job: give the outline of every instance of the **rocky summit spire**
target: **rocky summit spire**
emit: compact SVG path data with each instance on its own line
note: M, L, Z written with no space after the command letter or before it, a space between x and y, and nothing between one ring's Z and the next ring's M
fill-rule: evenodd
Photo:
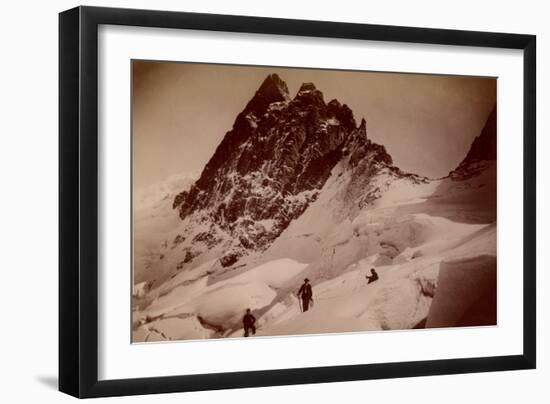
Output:
M275 102L289 101L290 99L287 85L277 74L273 73L273 74L268 75L247 105L245 110L250 111L256 114L263 114L269 105Z
M306 82L302 84L298 92L299 93L317 90L315 84L310 82Z
M288 89L287 84L275 73L271 73L273 74L268 75L258 90L259 93L269 94L269 93L273 94L278 93L282 95L288 95Z
M310 82L307 82L302 84L293 101L294 103L309 104L315 105L319 107L324 107L325 103L323 97L323 93L316 88L314 84Z
M342 105L338 100L334 99L327 104L327 114L332 117L336 118L341 124L351 130L356 128L356 122L352 110L345 104Z
M360 129L366 133L366 121L363 117L361 120L360 127Z

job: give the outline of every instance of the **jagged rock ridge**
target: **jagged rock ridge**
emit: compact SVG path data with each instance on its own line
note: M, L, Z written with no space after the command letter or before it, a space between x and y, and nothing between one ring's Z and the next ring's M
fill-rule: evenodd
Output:
M232 239L221 259L222 265L231 265L241 256L252 250L259 251L265 250L295 218L299 217L316 198L335 165L346 155L349 159L349 165L356 166L368 156L369 167L379 167L374 162L387 166L392 166L392 159L383 147L368 140L365 119L357 126L352 109L336 100L325 103L322 92L312 83L304 83L293 99L289 95L287 85L275 74L270 74L241 113L237 116L232 129L227 133L195 184L188 190L177 195L172 206L178 210L181 218L201 223L209 227L207 231L196 236L210 248ZM195 253L188 250L185 260L192 261Z

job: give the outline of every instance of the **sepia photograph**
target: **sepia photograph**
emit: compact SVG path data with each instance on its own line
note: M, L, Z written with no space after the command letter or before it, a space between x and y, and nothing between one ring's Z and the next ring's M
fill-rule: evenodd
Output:
M249 338L488 326L497 326L497 82L495 77L460 76L138 60L131 60L132 147L132 343L231 338Z

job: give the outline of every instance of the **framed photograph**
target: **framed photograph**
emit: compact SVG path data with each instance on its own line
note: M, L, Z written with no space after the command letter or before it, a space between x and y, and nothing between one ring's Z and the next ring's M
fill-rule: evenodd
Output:
M527 35L173 12L80 7L59 14L60 150L59 390L79 398L524 369L535 368L535 221L535 36Z

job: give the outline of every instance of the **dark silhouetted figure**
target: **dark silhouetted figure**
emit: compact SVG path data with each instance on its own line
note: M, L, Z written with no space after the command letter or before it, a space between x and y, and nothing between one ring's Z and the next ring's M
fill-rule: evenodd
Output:
M251 331L254 336L256 332L256 330L255 324L256 320L255 317L251 314L251 310L248 308L246 311L246 313L243 318L243 326L245 333L244 332L244 337L248 337Z
M310 284L309 283L309 279L305 278L303 283L298 292L298 297L302 299L302 311L304 312L308 311L310 302L314 301L313 300L312 295L312 288Z
M379 277L377 273L373 267L371 270L371 276L368 276L367 274L366 278L368 281L367 285L373 282L374 282L379 279Z

